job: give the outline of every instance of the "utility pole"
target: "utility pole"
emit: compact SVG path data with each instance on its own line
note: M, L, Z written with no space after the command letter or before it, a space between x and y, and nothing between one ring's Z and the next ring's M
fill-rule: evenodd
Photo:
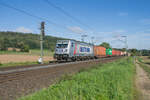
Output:
M127 40L127 36L125 37L126 39L125 38L126 49L126 53L128 48Z
M40 43L41 55L39 59L39 63L42 64L43 64L43 38L45 34L45 30L44 32L45 26L45 22L41 22L41 26L40 31L41 29L40 36Z
M126 54L127 52L128 47L127 42L127 36L120 36L125 38L124 44L125 42Z
M88 36L86 35L81 35L81 41L84 42L84 38Z
M94 38L96 37L91 37L91 41L94 46Z

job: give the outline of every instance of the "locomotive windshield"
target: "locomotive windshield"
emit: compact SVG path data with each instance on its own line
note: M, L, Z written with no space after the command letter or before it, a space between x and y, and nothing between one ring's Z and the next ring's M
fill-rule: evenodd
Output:
M67 48L68 46L68 44L56 44L56 48Z

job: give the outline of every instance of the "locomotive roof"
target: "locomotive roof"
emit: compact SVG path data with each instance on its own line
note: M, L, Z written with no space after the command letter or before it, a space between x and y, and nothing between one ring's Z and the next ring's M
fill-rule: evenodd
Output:
M71 41L73 41L81 43L85 43L90 45L94 45L93 44L81 41L79 41L71 39L67 39L65 40L56 40L59 41L68 41L66 40Z

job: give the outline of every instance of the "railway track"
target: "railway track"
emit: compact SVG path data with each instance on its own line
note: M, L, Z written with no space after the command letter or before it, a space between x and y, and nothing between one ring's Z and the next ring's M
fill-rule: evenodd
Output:
M55 63L48 65L41 66L35 67L36 66L27 68L14 69L13 71L13 69L5 71L0 71L0 84L8 81L16 80L24 78L27 76L32 76L36 75L39 71L47 68L58 67L64 66L67 65L75 64L84 63L88 62L95 61L95 62L99 60L92 60L90 61L86 61L76 62L72 62L57 64L53 64ZM56 73L61 72L60 70L58 71L57 72L56 68L54 72L52 68L49 72L52 74ZM37 70L37 72L35 73L31 73L35 70ZM46 74L46 71L45 72Z
M24 95L28 95L29 94L37 91L43 88L48 87L52 84L58 81L62 76L62 75L70 73L75 73L81 70L82 69L93 67L94 64L101 63L111 62L115 60L121 58L119 57L113 57L111 58L106 58L94 60L85 61L75 62L52 63L48 65L35 66L23 67L18 67L18 69L14 68L13 70L13 68L6 70L1 70L0 68L0 96L2 100L17 100L15 99Z
M21 67L17 69L6 70L4 71L0 71L0 84L3 83L11 81L16 80L22 79L28 76L35 76L41 71L45 70L43 74L44 76L44 73L48 73L49 72L51 74L53 74L61 72L61 70L59 70L59 67L68 65L72 65L76 64L85 63L96 62L94 63L98 62L97 63L104 60L109 60L113 59L113 57L111 58L105 58L93 60L84 61L72 62L62 62L64 63L60 62L62 63L55 62L51 62L51 64L47 65L35 66L32 67L32 66L25 68L26 67L22 68ZM47 68L51 68L51 70L46 70L44 69L49 69Z

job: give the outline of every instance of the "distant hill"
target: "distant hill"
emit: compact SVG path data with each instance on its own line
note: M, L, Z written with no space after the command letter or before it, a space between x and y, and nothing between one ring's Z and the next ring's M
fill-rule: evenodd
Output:
M39 49L40 47L40 35L31 33L27 33L13 32L0 32L0 49L3 48L13 47L14 48L19 48L21 44L22 45L25 45L29 47L31 49ZM44 49L49 49L53 51L55 47L56 41L59 39L64 39L62 38L50 36L45 36L44 39Z

